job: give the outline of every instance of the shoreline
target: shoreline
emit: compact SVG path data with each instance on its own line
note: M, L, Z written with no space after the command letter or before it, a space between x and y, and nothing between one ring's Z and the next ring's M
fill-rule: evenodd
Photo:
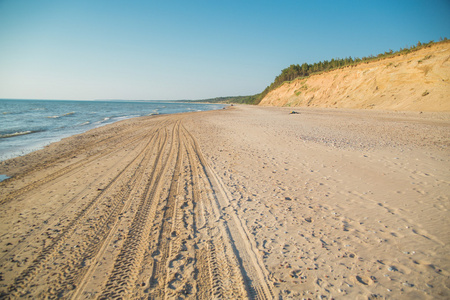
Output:
M57 142L64 138L83 133L96 128L134 117L173 113L178 112L217 109L221 108L225 105L210 105L178 102L158 101L75 101L53 100L6 100L0 100L0 108L5 119L5 125L0 134L0 161L24 155L40 149L52 143Z
M83 298L120 296L127 297L188 297L263 298L332 297L336 299L361 297L410 298L446 298L450 296L449 219L450 113L430 113L243 106L233 106L223 110L142 117L121 121L66 138L28 155L0 162L0 173L13 177L0 183L1 226L0 231L1 270L0 293L16 297L29 293L35 297L56 296ZM290 116L292 109L300 113Z

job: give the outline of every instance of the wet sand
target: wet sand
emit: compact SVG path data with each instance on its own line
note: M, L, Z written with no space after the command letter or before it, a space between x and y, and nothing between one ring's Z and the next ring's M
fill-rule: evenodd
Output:
M449 212L450 178L450 113L391 112L335 109L295 109L299 114L289 114L289 109L240 106L218 111L147 117L123 121L68 138L26 156L0 163L0 173L13 177L0 183L0 292L2 297L94 299L126 298L275 299L344 299L390 298L445 299L450 298L450 216Z

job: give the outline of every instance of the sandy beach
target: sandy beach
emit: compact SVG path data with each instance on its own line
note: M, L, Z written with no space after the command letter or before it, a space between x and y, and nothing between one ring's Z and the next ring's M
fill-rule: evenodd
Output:
M450 113L378 111L314 108L295 108L296 114L290 114L293 108L234 106L223 110L137 118L119 122L62 140L36 152L0 163L0 173L13 177L0 183L0 298L130 299L450 299Z

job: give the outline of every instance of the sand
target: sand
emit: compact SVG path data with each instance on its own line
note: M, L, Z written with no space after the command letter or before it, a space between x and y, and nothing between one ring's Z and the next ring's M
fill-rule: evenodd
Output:
M68 138L25 156L0 163L0 173L13 177L0 183L0 291L2 298L37 298L108 299L112 298L155 299L292 299L448 299L450 295L450 216L449 212L450 178L450 114L302 108L292 115L290 109L240 106L225 110L139 118L123 121Z
M388 110L429 111L450 111L450 42L441 42L419 50L389 58L334 70L287 82L267 94L262 100L260 105L269 106L303 107L346 108Z

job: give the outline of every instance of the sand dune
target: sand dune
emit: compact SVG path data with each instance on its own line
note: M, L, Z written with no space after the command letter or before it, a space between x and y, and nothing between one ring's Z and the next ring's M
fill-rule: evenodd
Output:
M428 48L422 49L412 53L374 62L336 70L283 84L282 86L272 91L261 101L260 105L267 106L308 107L347 108L392 110L427 111L450 111L450 42L433 45Z
M322 109L298 109L299 114L289 115L290 109L242 106L219 111L148 117L123 121L63 140L44 149L0 164L0 172L14 177L0 183L1 222L0 231L0 292L2 297L93 299L129 298L174 299L298 299L389 298L446 299L450 298L449 213L450 177L449 173L450 115L446 113L407 113Z

